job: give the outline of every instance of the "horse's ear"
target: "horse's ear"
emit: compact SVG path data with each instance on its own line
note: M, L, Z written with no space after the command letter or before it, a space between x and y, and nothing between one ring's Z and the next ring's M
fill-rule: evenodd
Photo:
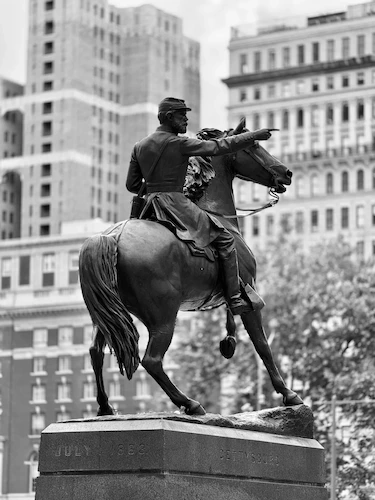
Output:
M242 117L237 127L234 129L233 134L234 135L240 134L246 127L246 117Z

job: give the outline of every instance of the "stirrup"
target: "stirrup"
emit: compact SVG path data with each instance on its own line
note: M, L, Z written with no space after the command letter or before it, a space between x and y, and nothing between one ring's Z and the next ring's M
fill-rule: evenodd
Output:
M256 291L248 284L244 285L244 289L249 299L250 300L254 311L260 310L266 305L264 301Z

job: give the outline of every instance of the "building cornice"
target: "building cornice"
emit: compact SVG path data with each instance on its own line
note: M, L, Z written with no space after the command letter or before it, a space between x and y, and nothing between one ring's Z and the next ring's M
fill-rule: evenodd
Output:
M366 56L335 61L323 62L308 65L304 65L260 72L237 75L221 80L230 88L257 83L263 83L313 75L316 76L321 74L334 73L340 71L354 70L363 69L371 67L375 67L375 55L366 55Z
M80 314L88 312L85 305L82 301L82 304L72 305L51 306L35 307L29 307L13 309L8 309L4 312L0 312L0 320L7 319L14 319L27 316L30 317L47 316L45 315L56 316L67 313L72 314Z

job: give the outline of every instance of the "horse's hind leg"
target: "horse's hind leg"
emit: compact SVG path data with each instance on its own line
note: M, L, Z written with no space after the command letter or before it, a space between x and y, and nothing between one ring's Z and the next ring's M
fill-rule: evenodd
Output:
M156 328L155 327L149 328L149 340L142 363L143 366L146 370L155 380L169 397L174 404L179 408L183 407L188 415L198 414L202 415L206 413L200 403L189 398L174 385L164 371L163 366L163 358L170 345L173 335L175 324L175 317L173 321Z
M266 336L262 324L262 320L260 311L254 311L242 315L241 318L258 354L261 358L269 374L273 386L276 392L282 394L284 405L289 406L303 404L302 399L293 391L287 387L276 365Z
M105 344L103 335L98 330L97 332L92 345L89 350L91 359L91 361L95 376L97 388L97 401L99 405L97 415L100 416L107 415L111 415L115 414L114 408L110 405L108 401L108 397L105 391L103 377L103 372L104 350Z

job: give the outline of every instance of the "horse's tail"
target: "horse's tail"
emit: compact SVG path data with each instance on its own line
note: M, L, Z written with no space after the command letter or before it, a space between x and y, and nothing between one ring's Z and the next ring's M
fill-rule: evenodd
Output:
M127 309L121 300L118 289L117 276L117 255L118 245L116 236L95 235L85 241L80 252L79 263L80 282L84 300L88 309L93 323L102 334L106 343L116 356L121 374L125 371L129 381L140 363L138 343L139 334Z

